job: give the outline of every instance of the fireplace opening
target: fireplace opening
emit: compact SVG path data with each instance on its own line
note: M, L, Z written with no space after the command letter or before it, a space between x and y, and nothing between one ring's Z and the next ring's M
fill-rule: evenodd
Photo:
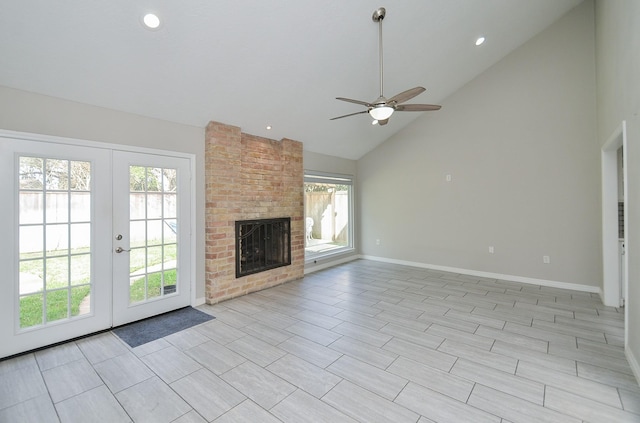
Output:
M267 219L236 221L235 229L236 239L236 278L291 264L290 223L290 218Z

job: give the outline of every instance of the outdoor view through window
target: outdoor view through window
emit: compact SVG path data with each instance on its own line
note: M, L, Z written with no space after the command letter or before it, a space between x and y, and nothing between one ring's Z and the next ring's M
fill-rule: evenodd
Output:
M352 203L353 180L351 176L321 174L306 172L305 177L305 259L310 260L326 255L344 251L353 248L352 215Z

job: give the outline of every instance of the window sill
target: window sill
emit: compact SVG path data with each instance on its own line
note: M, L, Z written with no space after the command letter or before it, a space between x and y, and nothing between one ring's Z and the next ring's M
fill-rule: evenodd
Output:
M329 251L323 252L317 252L309 253L305 251L305 264L311 264L309 265L317 264L318 261L329 261L333 259L339 258L342 256L352 255L356 253L355 248L351 247L341 247Z

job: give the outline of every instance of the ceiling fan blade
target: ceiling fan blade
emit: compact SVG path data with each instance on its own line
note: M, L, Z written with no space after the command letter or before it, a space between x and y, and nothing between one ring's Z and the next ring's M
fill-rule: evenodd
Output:
M384 120L379 120L377 124L382 126L387 124L389 120L389 118L388 118Z
M362 105L369 107L373 107L372 106L370 103L358 100L351 99L347 98L337 97L336 99L343 101L349 102Z
M396 106L395 110L398 111L413 111L417 112L424 111L433 111L440 110L442 106L438 105L420 104L407 104L405 105L400 105Z
M410 89L396 95L388 100L390 102L394 101L398 104L405 102L418 95L425 91L426 89L422 87L417 87Z
M364 111L362 111L349 114L336 117L330 119L330 120L334 120L343 118L360 114L368 113L368 111L366 110Z

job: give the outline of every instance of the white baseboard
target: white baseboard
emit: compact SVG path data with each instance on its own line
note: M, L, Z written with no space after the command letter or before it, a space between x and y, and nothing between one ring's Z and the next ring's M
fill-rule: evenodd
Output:
M541 279L512 275L502 274L459 268L421 263L402 260L390 259L382 257L370 256L361 254L360 258L376 261L411 266L416 267L469 275L487 278L498 279L523 283L570 290L601 294L601 288L593 286Z
M628 346L629 345L625 346L625 355L629 363L637 382L638 382L640 386L640 365L635 357L633 353L628 347Z

